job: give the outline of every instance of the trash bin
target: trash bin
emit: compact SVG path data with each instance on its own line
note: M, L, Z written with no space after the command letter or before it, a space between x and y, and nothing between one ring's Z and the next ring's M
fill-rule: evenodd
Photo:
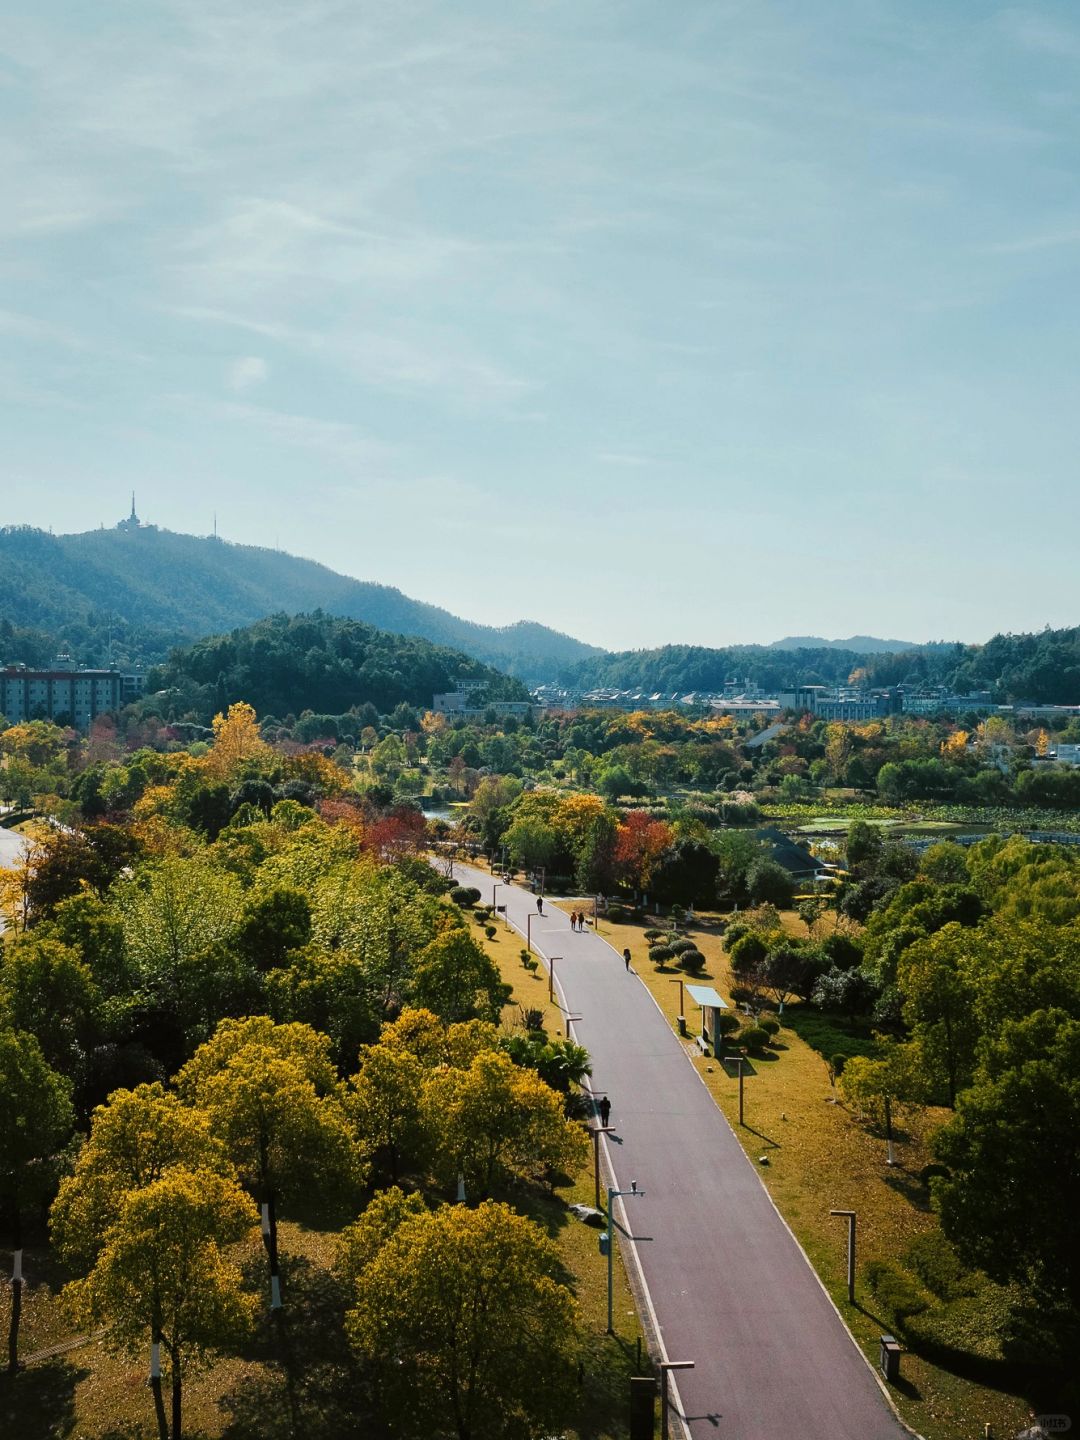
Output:
M683 1015L678 1015L678 1032L681 1037L685 1037L687 1033L686 1017Z
M599 1253L603 1256L607 1256L610 1248L610 1233L606 1230L598 1235L599 1249Z
M899 1380L900 1376L900 1363L902 1351L901 1346L894 1336L884 1333L880 1338L880 1356L879 1367L885 1379L891 1382Z

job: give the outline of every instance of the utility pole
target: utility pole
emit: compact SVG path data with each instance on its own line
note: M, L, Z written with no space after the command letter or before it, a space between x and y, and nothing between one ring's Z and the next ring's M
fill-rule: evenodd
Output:
M600 1192L599 1149L599 1138L602 1134L613 1133L615 1127L605 1126L590 1127L588 1132L593 1142L594 1158L594 1201L595 1207L598 1211L601 1205Z

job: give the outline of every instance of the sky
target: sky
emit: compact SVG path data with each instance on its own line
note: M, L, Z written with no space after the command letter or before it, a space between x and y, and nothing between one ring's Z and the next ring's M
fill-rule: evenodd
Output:
M1010 5L978 0L379 0L84 0L10 0L0 45L0 521L74 532L117 522L135 490L141 517L169 528L275 545L492 625L532 618L608 648L767 641L789 633L982 640L996 631L1080 623L1076 589L1080 311L1080 8L1072 1Z

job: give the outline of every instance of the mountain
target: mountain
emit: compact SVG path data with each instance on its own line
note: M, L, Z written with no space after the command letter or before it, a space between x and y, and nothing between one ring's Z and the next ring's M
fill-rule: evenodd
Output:
M173 651L166 662L149 675L150 704L160 705L156 691L169 691L165 705L171 717L195 712L204 721L238 699L252 704L261 717L297 715L307 709L323 715L338 715L367 703L386 714L399 704L429 707L434 693L453 689L456 680L477 679L489 682L482 699L527 699L529 694L521 682L502 675L461 652L416 637L384 632L361 622L316 614L292 616L276 615Z
M29 527L0 528L0 663L16 660L40 664L61 644L80 662L148 665L162 660L173 646L212 633L247 625L269 614L320 611L461 650L481 661L527 679L549 678L564 666L603 651L528 620L500 628L469 622L441 608L411 599L397 589L340 575L321 564L273 550L176 533L127 521L115 529L57 536Z
M884 639L866 636L853 636L847 639L830 640L814 636L792 636L769 643L768 649L791 651L808 649L813 650L838 649L864 655L891 652L908 652L919 648L915 642Z

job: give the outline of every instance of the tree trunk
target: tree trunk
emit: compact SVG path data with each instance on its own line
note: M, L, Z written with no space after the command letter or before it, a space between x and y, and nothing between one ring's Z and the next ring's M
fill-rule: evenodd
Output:
M182 1381L177 1358L174 1354L172 1366L172 1433L171 1440L182 1440Z
M169 1430L163 1398L160 1368L160 1346L161 1338L159 1330L152 1334L152 1353L150 1383L154 1401L155 1412L158 1428L159 1440L169 1440Z
M22 1246L21 1211L16 1198L13 1208L12 1236L13 1240L13 1256L11 1308L8 1343L8 1372L13 1375L18 1371L18 1339L20 1322L23 1281L22 1276Z

